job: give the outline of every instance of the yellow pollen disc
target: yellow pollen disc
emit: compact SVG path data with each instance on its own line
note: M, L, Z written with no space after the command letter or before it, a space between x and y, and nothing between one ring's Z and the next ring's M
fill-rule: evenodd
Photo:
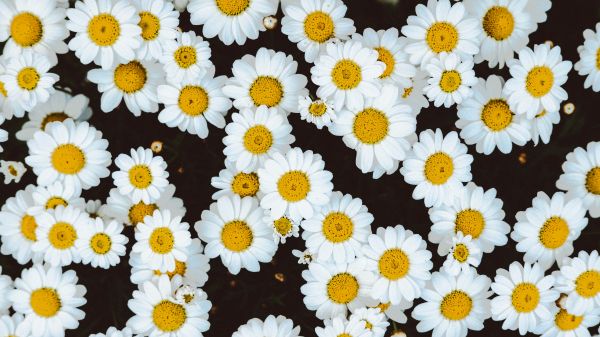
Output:
M267 76L259 76L255 80L250 87L249 91L249 95L252 100L257 107L262 105L266 105L268 107L273 107L278 105L282 99L284 93L283 88L279 80L273 77Z
M307 15L307 16L304 22L304 31L307 37L314 42L323 43L327 41L334 36L334 23L330 15L321 11L316 11Z
M278 180L277 185L278 191L283 199L289 202L296 202L305 199L307 195L310 191L310 182L306 174L300 171L290 171L286 173Z
M596 195L600 195L600 167L595 167L593 168L587 172L585 186L588 192Z
M250 0L215 0L217 8L224 14L228 16L236 16L242 14L250 5Z
M539 232L539 239L541 244L548 249L555 249L560 247L564 244L568 237L570 232L567 222L563 219L559 217L555 216L546 220Z
M579 275L575 281L576 288L575 289L577 293L582 297L587 298L592 298L600 293L600 272L593 270L589 270Z
M18 172L16 169L13 165L9 165L8 167L8 171L10 175L15 176L19 173Z
M180 46L174 53L174 59L178 66L182 68L186 69L195 64L197 59L196 49L190 46Z
M43 30L43 26L41 20L34 14L27 12L21 12L13 17L13 19L10 25L10 32L15 43L22 47L30 47L38 43L42 39L44 31Z
M346 304L352 301L357 297L359 289L359 284L356 278L352 275L348 273L340 273L333 276L329 281L327 285L327 294L330 300L335 303L342 304Z
M365 144L376 144L382 141L388 135L389 121L386 115L382 112L373 108L367 108L356 115L353 124L353 133L359 141Z
M136 188L140 189L144 189L151 185L153 179L152 174L150 169L147 165L143 164L138 164L131 167L128 173L129 179L131 184Z
M89 21L87 29L88 35L91 41L97 45L101 47L112 46L119 38L121 29L120 24L117 19L113 16L109 14L104 13L95 16Z
M447 319L456 321L461 320L468 316L471 311L473 305L472 300L467 293L460 290L454 290L445 296L442 301L440 305L440 311L443 316Z
M389 302L385 303L381 303L379 304L374 308L378 308L382 313L388 310L391 305L391 303Z
M75 174L81 171L84 167L86 163L85 155L82 150L78 147L72 144L64 144L58 146L53 152L51 156L51 162L53 166L59 173L68 175Z
M441 90L447 93L452 93L456 91L460 86L462 82L461 78L460 73L455 70L451 70L449 71L444 71L441 76L439 83Z
M122 64L118 65L114 71L114 81L116 86L122 91L129 94L137 92L143 88L147 80L147 75L146 70L140 62L136 61L132 61L126 64Z
M360 67L357 63L352 60L346 59L338 61L332 70L331 74L332 80L338 89L344 90L348 90L356 88L360 83L362 79L362 71Z
M156 204L146 204L140 201L139 203L132 205L129 210L128 215L129 220L132 225L136 225L139 223L144 221L145 216L152 215L154 211L158 208Z
M454 259L459 262L462 263L466 262L469 256L469 250L467 246L464 244L460 243L455 246L452 254Z
M386 250L380 258L378 262L378 268L381 275L390 280L397 280L404 277L408 273L410 269L410 261L408 257L403 250L396 248Z
M459 36L458 31L451 23L447 22L437 22L431 25L427 31L426 40L429 47L432 51L436 53L447 52L452 52L458 43Z
M498 99L494 99L486 103L482 110L481 117L482 122L492 131L499 131L503 130L510 125L511 121L512 123L513 114L505 100Z
M172 271L166 273L169 277L171 279L176 275L184 276L187 269L187 266L185 262L183 262L176 260L175 263L175 269Z
M0 80L0 93L5 97L7 97L8 94L5 87L4 82L1 82Z
M406 99L407 98L410 96L413 90L413 87L407 87L409 88L405 88L403 93L402 98Z
M146 11L139 12L140 20L138 24L142 31L141 35L144 40L148 41L156 39L158 37L160 29L160 21L158 17L151 13Z
M325 114L327 110L327 107L325 103L321 101L317 101L312 103L311 103L308 110L310 114L316 117L319 117Z
M17 83L21 89L30 91L36 88L40 79L40 76L36 69L32 67L25 67L18 72L17 77Z
M48 234L48 239L50 243L55 249L62 250L68 249L74 246L74 244L77 238L77 233L75 229L71 224L64 222L56 222L51 228Z
M554 81L554 76L552 71L549 67L545 66L536 66L529 71L526 78L526 89L533 97L538 98L544 96L549 93L552 88Z
M90 246L94 253L101 255L103 255L107 253L111 250L112 244L111 238L106 234L104 233L96 233L90 240Z
M186 320L187 316L185 308L181 305L167 300L163 300L153 307L152 318L154 324L160 331L167 332L171 332L179 330Z
M577 316L569 314L566 310L560 309L556 315L554 321L557 327L562 331L570 331L578 328L583 320L583 316Z
M56 196L52 196L54 197L49 198L46 203L45 205L45 209L49 210L50 209L55 209L58 205L66 206L69 204L68 203L64 198Z
M348 333L340 333L342 334L338 334L337 337L354 337Z
M266 153L270 149L273 144L273 137L271 131L266 127L262 125L255 125L247 130L243 138L244 146L246 150L253 154L257 155Z
M457 213L455 221L455 233L462 232L464 236L471 235L472 239L477 239L481 234L485 227L485 220L482 213L480 211L472 209L466 209Z
M596 53L596 67L599 71L600 69L600 49L599 47Z
M155 229L154 229L149 238L149 244L151 249L154 253L161 254L166 254L171 252L174 246L174 236L170 228L164 227L160 227Z
M69 118L69 116L63 112L54 112L47 114L43 119L41 123L41 130L45 130L47 124L53 122L61 122Z
M373 324L366 320L362 320L366 323L365 324L366 329L371 330L372 330L373 326Z
M536 309L539 303L540 299L540 294L538 288L534 284L530 283L519 283L513 290L511 297L511 301L514 308L518 313L527 313L531 312Z
M293 226L291 220L286 217L282 217L274 221L273 225L276 232L280 234L281 236L285 236L292 232Z
M346 214L339 212L330 212L325 218L322 223L322 230L326 240L335 243L339 243L344 242L351 238L353 233L354 225L352 221Z
M37 224L34 217L30 215L24 215L21 220L21 224L20 229L22 235L28 240L33 242L37 241L36 231L37 227Z
M224 226L221 233L221 240L224 246L229 250L236 252L241 252L247 250L251 245L253 241L253 234L252 230L245 221L237 220L226 223Z
M435 185L439 185L443 184L452 176L454 167L452 158L448 155L442 152L438 152L433 154L426 160L424 168L424 174L427 180L431 183Z
M61 301L59 296L56 290L51 288L47 288L39 288L33 291L32 292L30 298L30 305L33 311L38 315L45 318L49 318L55 316L59 311L61 307Z
M179 108L181 109L183 113L191 117L195 117L201 115L205 112L209 105L209 97L206 91L202 87L196 86L186 86L181 89L179 94L178 103Z
M494 6L489 9L484 16L482 26L483 24L483 30L492 38L498 41L504 40L511 36L514 29L514 18L512 14L506 7L500 6Z
M251 196L255 196L258 191L260 186L258 177L256 173L246 173L240 172L234 176L231 185L232 191L237 194L241 197Z
M384 71L380 77L382 79L388 78L392 73L395 67L395 60L393 56L390 51L386 48L382 47L376 47L378 48L374 48L378 53L378 61L380 61L384 63L386 67Z

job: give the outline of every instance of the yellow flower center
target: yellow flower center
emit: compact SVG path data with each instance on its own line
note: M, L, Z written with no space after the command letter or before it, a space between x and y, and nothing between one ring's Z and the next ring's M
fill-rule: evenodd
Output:
M306 174L300 171L289 171L280 178L277 183L278 191L283 199L289 202L296 202L305 199L310 190L310 182Z
M119 64L116 68L114 72L114 81L116 86L122 91L129 94L137 92L143 88L147 80L147 74L146 70L140 62L136 61L132 61L125 64Z
M536 66L529 71L526 78L526 89L533 97L538 98L544 96L549 93L552 88L554 81L554 75L552 71L549 67L545 66Z
M251 245L253 241L253 233L251 229L246 222L239 220L234 220L236 221L231 221L225 224L222 230L221 235L221 240L224 246L229 250L236 252L241 252L247 250Z
M22 47L30 47L40 42L44 34L42 22L37 16L29 12L21 12L13 17L13 19L10 25L10 32L15 43Z
M459 35L458 30L451 23L447 22L437 22L431 25L427 31L426 37L426 41L429 47L432 51L436 53L447 52L452 52L458 43Z
M53 166L59 173L68 175L75 174L79 172L85 167L86 161L85 155L82 150L78 147L72 144L64 144L58 146L53 152L51 156L51 162Z
M170 228L164 227L160 227L155 229L154 229L149 238L149 244L152 251L157 254L166 254L171 252L175 244L174 240L174 236Z
M539 303L540 299L540 294L538 289L535 284L529 283L519 283L513 290L511 297L511 303L515 310L519 313L527 313L531 312L536 309Z
M107 253L111 250L112 244L111 238L106 234L104 233L98 233L93 236L92 237L90 241L90 246L94 253L101 255L103 255Z
M378 61L380 61L384 63L386 67L384 71L380 77L382 79L388 78L392 73L395 67L395 60L392 54L387 48L383 47L375 47L377 48L373 48L378 52Z
M33 242L37 241L36 231L37 227L37 224L34 217L30 215L24 215L21 220L20 230L22 235L28 240Z
M237 194L241 197L251 196L255 196L258 191L260 186L258 177L256 173L246 173L240 172L234 176L231 185L232 191Z
M13 176L17 176L18 172L16 168L11 164L9 164L8 167L8 173Z
M157 38L160 30L160 21L158 17L151 13L146 11L139 12L140 20L138 24L142 31L141 35L144 40L147 41L153 40Z
M462 263L466 262L469 256L469 250L467 246L465 244L459 243L454 248L452 254L453 258L457 261L461 263Z
M205 89L199 86L186 86L181 89L179 94L178 103L179 108L181 109L183 113L191 117L195 117L203 114L207 109L209 105L209 97Z
M502 6L494 6L489 9L484 16L482 26L483 24L483 30L492 38L498 41L504 40L511 36L514 29L514 18L512 14L506 7Z
M45 205L45 209L49 210L51 209L55 209L58 205L66 206L69 204L68 203L64 198L57 196L52 196L54 197L49 198L46 203Z
M332 70L331 74L332 80L338 89L344 90L348 90L356 88L360 83L362 79L362 71L359 65L355 62L351 60L347 59L342 60L338 61Z
M442 152L438 152L433 154L426 160L424 168L424 174L427 180L431 183L435 185L439 185L443 184L452 176L454 167L452 158L448 155Z
M5 87L4 82L1 82L0 80L0 93L5 97L7 97L8 94Z
M77 233L75 229L71 224L64 222L56 222L51 228L48 234L48 239L50 243L55 249L62 250L68 249L74 246L74 244L77 238Z
M440 312L446 319L456 321L461 320L468 316L471 311L473 304L472 300L468 294L460 290L455 290L444 296L444 297L440 305Z
M310 114L316 117L318 117L322 116L326 113L327 109L327 107L325 103L321 101L315 101L310 104L309 109L308 109Z
M185 308L180 304L174 303L167 300L163 300L153 307L152 318L154 324L160 331L167 332L171 332L179 330L186 320L187 316Z
M407 98L410 96L413 90L413 87L407 87L409 88L405 88L403 92L402 98L406 99Z
M33 311L38 315L45 318L49 318L55 316L59 311L61 307L61 301L59 295L55 289L49 288L43 287L45 288L39 288L33 291L32 292L30 298L30 305Z
M178 66L182 68L186 69L195 64L197 59L196 49L190 46L180 46L174 53L174 59Z
M242 14L250 5L250 0L215 0L218 9L224 14L228 16L236 16Z
M45 130L47 124L53 122L62 122L68 118L69 118L69 116L63 112L53 112L48 114L43 118L43 119L41 123L41 130Z
M273 107L278 105L282 99L284 94L283 87L277 78L269 76L258 76L251 86L250 85L249 94L255 105L256 106L266 105L268 107Z
M460 86L462 82L461 78L460 73L455 70L451 70L449 71L444 71L441 76L439 83L441 90L447 93L452 93L456 91Z
M285 217L281 217L273 222L273 225L276 232L283 236L290 234L293 228L293 224L289 218Z
M17 77L17 83L21 89L30 91L36 88L40 80L40 76L36 69L32 67L25 67L18 72Z
M353 233L354 225L352 221L346 214L339 212L330 212L325 218L322 223L322 230L325 237L328 241L335 243L339 243L344 242L351 238Z
M490 130L495 131L499 131L503 130L510 125L511 121L512 123L513 114L505 100L499 99L493 99L484 105L481 115L481 120Z
M569 314L566 310L560 309L556 315L554 320L557 327L562 331L569 331L577 329L583 321L583 316L577 316Z
M140 201L139 203L132 205L129 210L128 215L129 220L132 225L136 225L139 223L143 222L145 217L153 214L153 212L159 207L155 204L146 204Z
M114 16L110 14L103 13L95 16L89 21L87 29L88 35L92 42L101 47L112 46L119 38L121 30L120 24Z
M359 141L366 144L376 144L382 141L387 136L389 128L389 120L385 114L379 110L372 108L367 108L356 115L353 125L353 132Z
M596 53L596 67L599 71L600 69L600 49L599 47Z
M596 270L589 270L579 275L575 281L576 288L575 289L577 293L582 297L587 298L593 298L600 293L600 273Z
M585 185L588 192L596 195L600 195L600 167L595 167L593 168L587 172Z
M129 179L131 184L136 188L140 189L144 189L151 185L153 179L152 174L150 169L147 165L143 164L138 164L131 167L128 173Z
M327 294L330 300L335 303L342 304L346 304L352 301L357 297L359 289L359 284L357 280L353 275L344 272L334 275L329 281L327 285Z
M462 232L464 236L471 235L472 239L477 239L481 234L485 227L485 220L481 212L477 210L471 209L466 209L457 213L455 221L455 233Z
M396 248L386 250L380 258L378 262L378 268L381 275L390 280L396 280L402 278L409 272L410 268L410 261L408 257L404 251Z
M308 14L304 22L304 30L307 37L311 40L318 43L323 43L327 41L333 37L335 28L334 23L330 15L321 11L315 11L309 14Z
M545 221L539 233L539 239L542 245L548 249L555 249L560 247L564 244L568 237L570 231L567 222L560 217L554 216Z
M257 155L266 153L270 149L273 144L273 137L271 132L268 128L263 125L255 125L247 130L243 138L244 146L246 150L253 154Z

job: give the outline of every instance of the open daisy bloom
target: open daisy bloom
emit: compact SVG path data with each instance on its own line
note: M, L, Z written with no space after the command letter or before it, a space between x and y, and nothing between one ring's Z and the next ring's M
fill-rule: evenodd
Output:
M567 295L566 301L563 307L570 313L578 315L597 309L600 304L600 259L597 249L589 253L581 250L576 257L570 258L565 258L559 272L555 272L556 282L556 289Z
M66 206L70 205L82 210L85 208L85 200L79 195L81 195L80 191L76 191L71 183L57 181L52 184L47 186L37 186L32 194L34 204L26 210L28 214L35 216L47 211L53 210L58 206Z
M386 315L378 308L370 307L364 307L355 310L349 317L349 321L360 321L364 322L367 329L372 331L374 337L382 337L384 336L388 326L390 325Z
M337 117L330 102L320 99L313 100L310 96L301 96L298 100L298 112L302 120L305 120L309 123L315 124L318 129L322 129L325 125L328 128Z
M172 41L177 35L179 12L174 10L173 4L166 0L156 0L152 1L138 0L131 0L131 4L135 6L136 11L140 18L138 24L141 29L141 46L137 49L136 54L139 59L146 60L154 59L157 60L163 56L163 44L167 41Z
M452 244L443 265L444 270L449 274L455 276L462 272L468 272L471 267L477 268L481 262L482 252L478 244L472 240L470 235L465 235L459 231L452 239Z
M262 196L259 191L260 186L258 176L256 172L252 172L246 173L239 170L235 167L235 162L231 161L225 160L225 169L220 170L219 175L211 178L211 185L219 190L212 195L212 200L218 200L221 196L226 195L232 196L237 195L242 198L247 196L254 197L258 197Z
M258 333L262 336L275 337L299 337L300 330L300 326L295 326L293 321L281 315L278 316L270 315L263 321L257 318L252 318L246 323L240 326L232 335L232 337L256 337Z
M166 170L167 164L161 156L154 156L151 150L140 147L136 149L130 149L131 157L125 154L121 154L115 159L115 163L120 170L112 173L113 180L120 193L131 198L134 203L142 201L147 205L160 199L161 194L168 185L168 179L169 174Z
M554 317L539 324L533 332L544 337L558 337L581 336L590 336L589 328L598 325L600 322L600 309L596 308L596 309L580 315L575 315L562 308L555 311Z
M178 84L186 80L194 80L201 76L213 64L210 60L211 52L208 41L204 41L201 36L197 36L193 30L186 32L177 32L176 39L165 40L162 44L163 54L159 59L163 66L165 73L168 74L167 81L173 84Z
M437 107L443 106L447 108L455 104L459 104L471 97L473 92L471 87L477 83L477 79L473 70L473 62L469 59L461 61L457 54L442 52L437 57L432 59L425 67L430 76L428 80L428 85L423 89L428 98Z
M120 261L120 256L124 256L126 252L125 246L128 242L128 238L122 234L123 229L123 225L114 220L106 222L99 217L89 222L88 226L80 227L77 239L75 243L80 254L83 264L89 264L95 268L99 267L105 269L117 265Z

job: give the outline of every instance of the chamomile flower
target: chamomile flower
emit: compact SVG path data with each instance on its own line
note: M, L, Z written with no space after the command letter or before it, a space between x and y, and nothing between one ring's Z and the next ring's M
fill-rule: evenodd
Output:
M469 235L464 236L462 232L458 232L452 239L452 244L443 265L444 270L449 274L455 276L462 272L468 272L471 267L478 267L481 261L482 255L481 249L480 249L478 244L473 241L471 236Z
M265 215L264 219L265 223L270 224L273 230L273 238L274 242L284 244L286 243L287 238L292 237L299 237L299 227L298 222L292 221L288 216L284 216L274 219L272 216L270 211L265 211Z
M66 206L70 205L84 211L85 201L81 196L80 192L75 190L71 183L57 181L52 184L47 186L36 186L32 193L34 204L27 209L27 214L35 216L41 214L41 213L55 209L58 205Z
M106 69L93 69L88 72L87 77L91 82L98 84L98 89L101 94L101 110L104 112L110 112L117 108L123 100L128 110L133 113L136 117L141 115L141 112L148 112L153 113L158 111L157 87L164 82L165 75L160 64L154 61L144 61L135 59L127 62L122 63L116 62L113 66Z
M374 281L374 276L372 272L366 270L366 261L359 258L350 263L339 264L335 264L331 262L324 263L316 261L312 262L308 265L308 269L302 272L302 277L306 283L299 288L304 297L304 303L309 310L316 311L317 318L322 319L329 319L338 316L345 316L348 309L353 310L373 303L374 301L369 298L371 287Z
M65 184L71 184L76 192L98 186L100 179L108 176L110 172L107 168L111 162L111 154L107 151L108 141L102 138L102 132L98 130L86 122L76 123L69 118L63 122L57 122L49 124L44 131L36 132L33 138L28 141L29 155L25 158L25 162L32 167L33 171L37 176L37 185L47 186L57 181L61 181Z
M256 110L248 109L244 109L237 113L232 113L232 121L224 128L227 135L223 138L223 142L226 146L223 152L226 156L226 160L235 163L235 168L240 172L250 173L261 167L270 156L277 152L285 153L290 149L290 145L295 141L295 137L291 134L292 128L285 114L275 108L268 108L265 106L260 106Z
M341 336L348 337L367 337L372 336L372 332L366 326L366 322L359 320L348 320L343 316L337 316L339 317L334 317L330 320L324 322L326 326L322 327L316 327L315 331L318 337L337 337Z
M412 312L413 318L420 321L417 325L417 331L422 333L433 329L433 336L450 336L463 337L467 336L469 330L480 331L484 327L483 322L491 316L490 310L489 289L491 281L487 276L477 274L474 269L469 272L462 273L457 276L452 276L443 272L435 272L422 295L425 302L416 306Z
M134 59L136 51L141 45L142 40L141 36L142 30L138 25L140 18L133 4L129 1L111 0L76 1L74 8L69 8L66 12L68 19L66 27L76 34L69 42L68 46L85 66L93 61L104 69L109 69L120 62L126 63Z
M554 318L542 322L536 327L535 332L543 337L567 337L571 336L584 337L590 337L589 328L598 325L600 322L600 309L597 309L578 315L573 314L569 311L561 308L555 313Z
M566 301L564 307L570 313L577 315L581 315L596 308L600 307L600 259L597 249L589 253L581 250L576 257L570 258L565 258L559 272L555 272L556 282L556 289L561 292L567 294Z
M298 63L289 55L264 48L260 48L255 56L251 55L246 55L233 63L232 71L234 76L230 78L223 90L225 94L234 100L233 105L239 110L258 107L264 105L270 108L274 107L288 114L296 109L298 105L298 97L308 93L306 89L307 80L305 76L297 73Z
M4 295L0 299L0 315L8 314L10 308L12 304L11 300L6 296L13 288L13 282L10 277L6 275L2 275L2 268L0 265L0 293Z
M460 135L468 145L476 144L476 151L488 155L492 153L496 147L503 153L510 153L514 144L522 147L531 138L530 131L530 122L522 115L515 115L510 108L503 91L504 81L500 76L490 75L486 80L479 78L477 83L473 87L473 95L458 105L458 119L455 125L461 130Z
M175 39L177 35L177 28L179 24L179 12L175 10L173 4L165 0L148 1L140 0L131 0L131 4L135 7L140 19L138 24L141 29L141 45L136 52L137 58L144 60L149 60L153 59L157 60L163 56L163 44L167 41L171 41Z
M402 86L400 101L410 106L412 112L415 116L419 115L420 111L424 108L429 107L429 100L425 96L424 89L427 85L428 73L423 70L417 69L415 76L410 79L410 83L406 86Z
M22 324L24 328L21 336L44 337L63 337L66 330L76 329L79 325L79 321L85 317L85 313L78 308L87 302L85 298L86 290L85 286L77 284L78 278L74 270L62 271L61 267L51 267L47 265L35 264L30 268L22 270L20 278L15 279L15 289L8 293L8 297L13 303L13 309L18 313L23 314L25 318Z
M530 263L538 262L543 269L547 269L553 265L555 261L561 266L563 262L563 258L569 256L573 251L573 241L578 238L582 230L587 226L588 220L585 216L585 209L580 199L568 199L563 192L556 192L551 198L543 192L538 192L537 196L532 201L532 206L516 214L517 221L511 234L511 238L517 242L516 249L524 254L524 261Z
M213 192L212 199L217 200L224 195L230 195L228 196L238 195L243 198L247 196L260 198L261 195L259 191L260 186L258 176L256 172L252 172L246 173L239 170L235 167L235 162L231 161L225 160L225 169L220 170L219 175L211 178L211 185L218 190L214 194Z
M239 274L241 267L252 272L257 272L261 269L259 263L266 263L271 261L278 247L272 238L272 229L264 221L264 210L260 208L256 199L251 197L240 198L237 194L233 196L223 196L210 205L210 209L202 212L201 219L194 226L199 238L206 242L205 253L210 259L220 256L222 262L231 274Z
M336 118L336 114L330 102L319 99L314 100L309 96L300 96L298 100L298 109L297 109L301 119L313 124L320 130L324 127L329 127Z
M370 48L365 47L360 41L348 41L337 43L328 43L324 52L319 56L311 70L311 81L318 86L317 96L333 102L335 111L339 111L344 107L351 109L363 105L366 98L373 98L380 95L380 85L379 78L383 73L386 67L383 62L378 61L378 52Z
M16 313L11 316L7 314L0 317L0 337L8 337L15 336L15 337L26 336L23 331L28 328L26 328L24 322L23 324L24 317L22 314Z
M449 54L442 52L439 56L432 59L425 67L429 74L428 84L424 89L424 91L430 101L434 103L434 106L439 107L443 105L447 108L455 104L459 104L470 97L473 93L472 88L477 82L473 68L473 62L469 59L461 61L458 55L453 53Z
M299 337L300 330L300 326L295 326L293 321L281 315L278 316L270 315L263 321L257 318L252 318L246 323L240 326L232 335L232 337L254 337L258 336L269 337Z
M224 117L232 105L230 99L225 96L222 91L223 86L227 80L226 76L222 76L214 77L215 73L215 68L211 65L203 72L203 76L192 80L186 80L178 84L167 84L158 86L158 102L164 104L165 108L160 113L158 117L159 121L170 127L177 127L182 131L197 135L204 140L208 135L208 122L218 128L224 128L226 123Z
M265 161L263 167L258 169L258 173L261 191L264 195L260 202L262 208L272 211L271 215L276 219L286 214L294 221L299 221L303 218L309 220L318 209L328 203L333 189L332 178L332 173L324 169L325 164L320 155L310 151L303 151L299 148L292 148L284 154L277 152L272 154L271 158Z
M292 252L293 255L298 258L298 264L310 264L314 259L315 261L315 256L308 250L301 251L299 250L293 249Z
M453 131L444 136L440 129L422 131L419 135L419 141L413 144L412 150L404 161L400 172L408 184L416 185L412 195L415 200L424 199L425 207L438 207L444 204L450 204L456 194L460 192L464 182L470 181L472 177L470 168L473 158L467 151L467 147L459 141L457 132Z
M126 327L121 330L119 330L113 326L110 326L105 333L101 333L91 334L90 337L132 337L133 335L131 328L127 327Z
M100 217L90 221L88 226L79 228L78 236L75 244L81 256L82 264L89 264L93 267L107 269L112 266L119 264L121 256L125 256L128 239L123 233L123 225L114 220L104 221Z
M573 66L571 62L562 60L560 46L550 48L547 44L534 45L534 50L527 47L518 52L518 58L507 62L512 78L507 81L504 91L512 111L517 114L525 114L529 120L544 110L549 111L557 111L560 107L560 103L568 98L567 92L561 87L567 80L567 75Z
M387 320L386 315L377 308L370 308L364 307L355 310L349 317L349 321L357 320L365 322L365 325L367 329L372 331L373 337L383 337L389 324Z
M147 205L160 199L161 194L168 185L168 179L169 174L166 170L167 164L161 156L154 156L151 150L138 147L139 148L130 150L131 155L121 154L115 159L115 163L119 170L112 173L112 177L116 186L121 194L129 196L134 203L142 201Z
M521 335L531 332L540 324L551 319L555 306L554 301L558 300L559 294L553 287L555 280L551 275L545 276L543 268L538 263L532 264L527 263L523 265L518 262L512 262L508 270L498 269L491 288L497 296L492 299L492 318L497 321L503 321L502 330L518 330Z
M367 242L367 238L371 232L371 224L374 218L360 198L354 198L349 194L343 194L337 191L331 194L330 201L319 209L313 216L302 221L301 225L303 230L302 237L305 241L307 249L313 254L317 256L317 260L321 262L349 263L357 257L362 256L362 245Z
M530 120L532 140L535 146L540 141L545 144L549 143L551 135L553 130L553 126L559 123L561 119L560 113L557 109L557 111L548 112L547 110L542 110L541 112L534 116L534 119Z
M326 44L334 39L343 40L347 40L355 31L353 19L345 18L347 8L341 0L302 0L288 5L281 4L284 13L281 30L291 42L297 43L299 49L304 52L306 62L313 63L318 58L319 54L325 51Z
M163 54L159 59L163 66L164 72L169 75L166 80L172 84L177 84L187 80L194 80L203 76L204 72L210 68L212 64L210 60L211 52L208 41L204 41L201 36L197 35L193 30L186 32L177 32L176 38L163 41Z
M578 51L580 59L574 66L574 69L582 76L586 76L584 84L584 88L592 88L592 90L596 92L600 91L600 63L598 63L598 54L600 50L600 22L595 25L596 30L586 29L583 33L584 39L584 44L578 47Z
M23 175L26 173L27 169L22 162L14 161L8 161L0 160L0 173L4 175L4 184L8 184L12 182L19 183Z

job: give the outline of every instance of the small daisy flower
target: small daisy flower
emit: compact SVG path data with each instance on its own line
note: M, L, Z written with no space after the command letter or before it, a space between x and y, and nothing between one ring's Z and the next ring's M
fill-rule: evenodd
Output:
M345 317L341 316L337 317L334 317L330 320L325 321L325 327L316 327L315 331L318 337L337 337L341 336L346 337L367 337L372 336L372 331L366 328L366 322L359 320L352 320L348 321Z
M596 30L586 29L583 33L585 43L577 48L580 58L578 62L574 65L574 69L582 76L586 76L584 84L584 88L592 88L592 90L596 92L600 91L600 64L598 61L598 54L600 51L600 22L595 25Z
M175 298L178 303L183 304L187 304L197 299L202 297L204 293L200 288L195 288L188 285L184 285L180 287L175 291Z
M309 96L300 96L298 100L298 111L301 119L313 124L320 130L324 127L329 127L336 118L336 114L331 103L327 101L319 99L314 100Z
M395 322L402 324L406 323L408 319L404 312L405 310L410 309L413 305L413 301L403 301L396 305L392 305L390 302L380 303L376 306L372 306L372 308L376 308L382 313L389 319Z
M106 221L108 220L112 220L106 213L106 205L103 204L101 200L87 200L84 207L84 210L89 214L90 218L94 219L98 218L102 219Z
M201 36L197 36L193 30L186 32L177 32L176 38L163 41L163 54L159 59L163 66L164 72L170 75L165 79L172 84L177 84L187 80L194 80L203 76L204 72L212 66L212 62L210 61L211 51L208 41L204 41Z
M570 313L576 315L581 315L596 308L600 307L600 259L597 249L589 253L581 250L575 258L565 258L562 266L559 271L554 274L557 282L555 286L558 291L567 294L566 301L564 307Z
M4 184L8 184L13 182L18 184L25 173L26 173L27 169L22 162L12 161L8 161L0 160L0 171L4 176Z
M0 337L23 336L27 336L24 332L27 328L23 322L24 320L24 315L16 313L11 316L7 314L0 317Z
M133 335L131 328L127 327L126 327L121 330L119 330L113 326L110 326L105 333L101 333L91 334L90 337L132 337Z
M315 256L307 249L303 251L293 249L292 252L293 255L298 258L298 264L310 264L314 259L315 261Z
M258 336L273 337L299 337L300 330L300 326L295 326L293 321L281 315L278 316L270 315L263 321L257 318L252 318L246 323L240 326L232 335L232 337L254 337Z
M4 295L0 299L0 315L4 315L9 313L9 310L13 303L11 301L6 295L13 289L13 282L10 277L6 275L2 275L2 268L0 265L0 293Z
M270 211L265 211L264 222L271 225L273 232L273 238L274 242L284 244L286 243L287 238L294 237L299 237L299 226L297 222L293 221L288 217L284 215L284 216L274 219L273 218Z
M179 12L175 10L173 4L165 0L146 1L144 0L131 0L131 4L135 7L140 19L138 25L141 29L141 45L136 52L137 58L144 60L149 60L153 59L157 60L163 56L163 49L162 45L167 41L171 41L175 39L178 33L177 29L179 24Z
M166 170L167 164L161 156L154 156L151 150L138 147L139 148L130 150L131 155L121 154L115 159L115 164L120 170L112 173L112 177L115 185L122 195L129 196L134 203L142 201L147 204L157 201L168 184L168 180L169 174Z
M252 172L246 173L239 170L235 167L235 162L231 161L225 160L225 169L220 170L219 175L211 178L211 185L219 191L213 193L212 198L214 200L218 200L221 196L226 195L232 196L237 195L242 198L247 196L260 198L262 195L259 190L260 186L258 176L256 172Z
M567 310L561 308L556 313L553 319L542 321L533 332L544 337L566 337L571 336L586 337L590 337L589 328L598 325L600 322L600 310L596 308L595 310L579 315L575 315Z
M470 235L464 236L462 232L458 232L452 239L452 244L443 265L444 270L449 274L455 276L463 272L468 272L471 267L478 267L481 261L482 253L477 243L475 243Z
M561 119L560 111L556 111L548 112L545 110L543 110L535 116L534 119L529 121L531 125L531 130L532 140L535 146L540 141L545 144L549 143L551 135L553 130L553 126L559 123Z
M470 59L461 61L457 54L449 54L442 52L439 56L432 59L425 67L429 74L428 84L423 90L435 107L439 107L443 105L447 108L455 104L459 104L470 97L473 93L472 88L477 82L473 68L473 63Z
M349 317L349 321L357 320L365 322L365 325L367 329L372 331L373 337L383 337L389 324L387 320L386 315L377 308L370 308L364 307L355 310Z
M428 73L425 71L418 69L415 76L410 79L410 83L406 86L402 86L400 101L407 105L410 105L412 113L416 116L420 113L421 109L429 107L429 100L425 96L424 89L427 85Z
M70 205L83 211L85 207L85 200L81 197L81 193L75 190L71 183L57 181L52 184L47 186L36 186L33 191L32 196L34 204L26 210L29 215L36 216L40 214L54 209L58 206L66 206Z
M90 221L88 226L79 228L78 237L75 243L81 256L82 264L89 264L93 267L107 269L120 263L120 256L124 256L126 252L126 246L128 239L123 233L123 225L114 220L104 221L100 217Z

